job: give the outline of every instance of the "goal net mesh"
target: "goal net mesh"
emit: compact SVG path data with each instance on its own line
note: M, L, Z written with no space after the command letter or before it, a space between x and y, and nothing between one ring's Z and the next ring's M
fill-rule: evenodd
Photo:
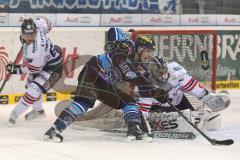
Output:
M154 55L162 56L165 60L170 62L175 61L181 65L195 78L210 88L215 89L216 73L216 55L217 35L215 31L185 31L172 31L144 30L139 31L134 31L132 34L132 39L136 39L137 36L142 35L147 35L151 37L155 40L156 45L156 49L153 54ZM117 128L125 126L122 117L122 112L118 110L115 110L101 103L81 117L77 122L74 123L73 127L77 128L80 126L84 126L102 129L110 129ZM198 99L190 95L185 94L188 98L192 105L196 108L202 107L203 105Z

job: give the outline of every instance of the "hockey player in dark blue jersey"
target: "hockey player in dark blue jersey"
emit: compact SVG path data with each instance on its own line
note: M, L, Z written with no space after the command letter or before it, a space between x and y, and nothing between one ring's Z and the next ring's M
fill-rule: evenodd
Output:
M85 65L78 77L78 84L74 98L72 102L58 117L51 128L46 132L43 139L48 141L61 142L63 139L61 132L74 122L77 118L85 113L90 108L94 106L96 100L99 100L105 104L115 109L122 109L124 118L128 128L128 135L133 137L137 140L144 140L151 141L152 138L144 133L141 127L141 120L138 107L134 98L127 93L118 88L119 84L126 82L133 82L139 85L148 85L148 81L140 74L138 73L136 68L129 61L129 56L136 52L134 59L138 62L144 61L149 57L155 46L154 41L150 38L145 36L143 37L139 37L136 42L141 42L140 44L136 43L138 48L133 47L133 43L125 38L121 30L115 28L111 28L108 33L109 33L108 37L109 41L105 46L106 53L92 57ZM164 91L147 90L148 96L153 97L157 96L159 101L165 102L167 98L168 94ZM112 30L116 33L114 38Z

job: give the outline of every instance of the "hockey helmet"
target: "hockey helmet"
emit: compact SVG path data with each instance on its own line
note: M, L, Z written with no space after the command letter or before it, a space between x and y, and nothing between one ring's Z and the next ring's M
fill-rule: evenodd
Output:
M152 78L156 80L157 81L162 83L167 81L169 77L167 65L167 63L163 58L158 56L153 56L155 57L152 57L149 61L148 67L149 71L151 74Z
M24 19L24 20L21 26L21 35L20 40L21 38L23 42L26 43L30 43L35 39L36 35L37 27L34 21L32 20L34 19L29 18L31 19Z
M127 40L126 36L123 31L122 29L116 27L112 27L108 30L107 35L108 41L117 41L115 40L119 41L123 41Z
M150 49L155 50L156 46L156 45L153 39L148 36L142 35L140 35L136 40L135 45L137 50L138 47L142 47L143 49L147 48Z
M29 18L31 19L24 19L24 20L21 26L21 30L23 34L31 34L36 32L37 28L35 22L34 23L33 19Z

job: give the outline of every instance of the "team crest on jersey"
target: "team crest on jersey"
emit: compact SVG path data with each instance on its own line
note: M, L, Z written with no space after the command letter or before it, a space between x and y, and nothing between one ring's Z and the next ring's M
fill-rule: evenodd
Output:
M109 83L111 83L113 85L117 85L123 82L122 78L121 73L116 67L111 67L107 68L104 72L105 77Z
M182 69L180 66L177 66L173 68L174 71L178 71Z

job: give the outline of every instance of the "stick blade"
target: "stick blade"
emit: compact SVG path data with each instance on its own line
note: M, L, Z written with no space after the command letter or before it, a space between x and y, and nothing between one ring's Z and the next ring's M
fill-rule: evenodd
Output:
M224 140L220 140L212 139L212 144L215 145L224 145L229 146L227 145L231 145L235 142L231 139Z

